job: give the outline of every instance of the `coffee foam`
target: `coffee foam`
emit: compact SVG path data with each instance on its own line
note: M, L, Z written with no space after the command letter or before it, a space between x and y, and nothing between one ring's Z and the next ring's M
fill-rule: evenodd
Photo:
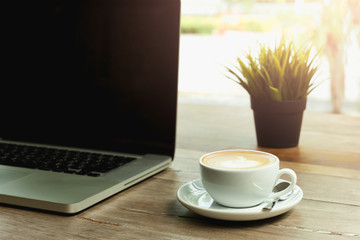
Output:
M208 166L216 168L233 170L240 169L252 169L262 167L272 163L276 160L274 157L270 155L255 152L247 151L225 151L221 152L217 152L210 154L206 156L202 159L202 163Z

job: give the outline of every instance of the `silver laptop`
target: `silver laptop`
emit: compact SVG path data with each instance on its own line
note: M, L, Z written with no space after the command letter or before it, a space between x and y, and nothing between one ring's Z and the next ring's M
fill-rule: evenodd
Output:
M0 203L67 213L77 213L169 167L173 159L175 148L179 35L180 0L46 0L24 1L9 1L3 6L7 23L3 28L1 44L2 59L0 89Z

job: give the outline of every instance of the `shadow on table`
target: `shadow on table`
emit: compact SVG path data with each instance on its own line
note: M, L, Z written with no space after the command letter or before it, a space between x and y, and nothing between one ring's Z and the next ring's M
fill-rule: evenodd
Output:
M178 219L186 221L191 221L192 224L207 225L213 225L219 227L233 228L234 227L238 228L239 227L248 227L257 226L257 227L261 226L266 225L280 221L286 218L290 215L292 210L281 215L265 219L260 220L248 221L234 221L220 220L204 217L193 212L181 205L176 199L169 204L168 209L170 214L176 216Z

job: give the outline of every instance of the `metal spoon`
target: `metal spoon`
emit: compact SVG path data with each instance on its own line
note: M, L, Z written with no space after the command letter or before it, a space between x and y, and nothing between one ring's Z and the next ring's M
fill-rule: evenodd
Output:
M271 210L278 201L282 201L288 199L292 193L292 190L291 192L280 197L274 199L266 204L263 208L263 210ZM279 183L273 188L273 192L279 192L287 188L290 184L289 182L284 181Z

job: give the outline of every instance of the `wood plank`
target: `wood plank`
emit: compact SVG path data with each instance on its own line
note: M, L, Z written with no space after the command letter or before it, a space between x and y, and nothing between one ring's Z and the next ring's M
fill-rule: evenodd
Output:
M192 213L185 209L176 202L167 199L166 201L160 201L158 205L165 204L173 210L170 215L159 212L155 209L139 208L139 204L130 206L122 201L118 201L96 206L96 211L90 211L80 215L69 217L47 218L45 214L21 215L21 222L17 221L12 217L4 220L5 225L10 224L19 228L16 232L1 231L1 236L7 239L114 239L231 239L236 239L240 237L248 239L259 239L273 237L277 239L330 239L352 239L360 236L359 232L349 227L345 222L358 220L359 209L339 209L338 206L320 204L315 202L311 203L307 202L299 204L295 209L284 215L268 220L263 220L251 222L231 222L208 219ZM324 211L328 211L330 220L328 224L319 218ZM349 211L345 216L343 210ZM20 227L26 224L26 228ZM338 222L339 216L342 221ZM333 229L337 229L336 233Z
M176 153L174 162L170 168L145 181L110 198L85 211L73 216L66 216L50 213L0 205L0 239L154 239L306 239L360 239L360 234L360 151L360 118L350 116L305 112L299 147L285 149L257 148L251 108L229 106L180 104ZM200 216L188 210L176 200L176 190L186 182L200 178L198 160L204 154L211 151L230 148L257 149L270 152L280 157L280 166L294 169L298 176L298 184L304 192L304 199L289 212L275 218L249 222L234 222L214 220Z
M358 169L353 169L336 167L319 165L299 162L287 161L283 160L283 158L280 158L280 168L290 168L297 172L304 172L324 175L341 177L343 178L360 179L360 175ZM191 173L196 174L196 178L200 178L199 171L198 162L201 156L207 153L206 151L200 151L184 149L178 148L175 155L175 158L172 164L172 169L181 175L187 175L183 178L189 181L195 179L191 179L191 176L187 176Z
M352 116L318 113L309 113L305 112L300 139L299 146L294 148L281 149L265 148L257 147L255 129L251 109L231 106L201 105L188 105L179 107L178 116L178 130L177 147L182 148L207 152L223 149L257 149L270 152L276 155L281 159L285 161L295 161L303 163L337 167L360 170L360 118Z
M360 205L360 177L358 171L350 169L339 169L332 167L323 167L299 163L285 162L281 162L281 167L288 167L296 171L298 178L297 184L303 189L305 198L322 201L329 201L337 203L342 203L352 205ZM183 151L179 149L178 154L171 168L163 173L155 177L168 180L186 182L200 178L198 162L199 157L205 153L196 151ZM350 177L354 174L354 178Z
M325 175L330 176L335 176L345 178L356 179L360 180L360 175L358 170L354 169L345 168L333 167L319 165L303 163L294 162L280 161L280 168L290 168L296 171L297 172L305 172L309 173Z
M119 224L130 219L142 219L141 229L150 233L153 231L160 233L160 237L168 237L177 238L180 236L196 239L198 237L204 239L218 239L222 236L227 237L230 239L243 234L251 239L258 239L266 236L265 234L275 235L280 232L284 235L279 237L279 239L326 239L330 236L336 236L341 237L348 236L360 236L360 230L351 225L345 223L359 221L360 207L308 199L303 200L294 210L282 216L269 220L250 222L235 222L219 221L205 218L197 215L184 208L175 198L175 194L173 190L179 188L182 183L175 181L171 181L154 178L138 186L129 193L125 193L119 201L111 200L111 204L107 204L105 208L99 209L92 214L86 213L86 218ZM324 212L330 220L326 222L323 220ZM115 214L120 208L121 214ZM167 233L162 233L166 229ZM185 228L188 232L183 232ZM333 229L338 229L335 233ZM146 221L151 221L151 224Z
M345 178L328 176L308 173L301 173L301 172L297 174L298 176L298 184L302 189L304 193L304 199L316 200L320 202L328 202L341 204L346 205L351 205L360 207L360 180L356 179Z
M300 174L301 181L305 196L301 203L288 213L272 219L250 222L231 222L214 220L202 217L191 212L181 205L176 199L175 190L184 182L175 180L168 180L163 176L174 172L170 169L157 176L135 186L78 215L67 217L12 208L0 207L2 224L0 228L1 236L7 236L19 239L23 236L39 239L44 238L61 239L96 239L107 235L106 239L134 239L143 238L148 239L154 237L158 239L213 239L226 238L231 239L237 236L242 236L248 239L257 239L272 236L282 239L327 239L331 237L338 239L360 237L359 229L348 223L360 221L360 206L348 205L342 197L332 195L328 196L323 195L326 189L314 190L310 187L314 179L326 181L336 180L340 178L313 174ZM12 232L14 228L9 226L20 228L16 233ZM358 180L352 184L359 184Z

